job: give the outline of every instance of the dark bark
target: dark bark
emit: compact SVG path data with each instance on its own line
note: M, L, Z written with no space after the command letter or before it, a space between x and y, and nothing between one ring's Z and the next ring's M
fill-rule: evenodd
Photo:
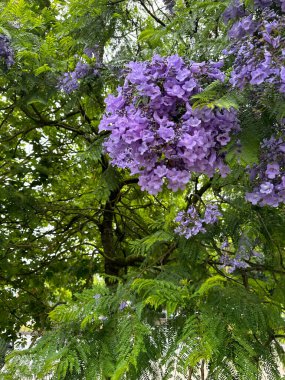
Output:
M139 180L133 178L128 180L121 183L116 190L113 190L110 194L109 198L104 208L103 215L103 220L99 227L104 254L105 261L104 266L106 276L114 276L119 277L120 269L129 265L136 262L140 262L144 259L137 256L129 259L124 257L123 253L119 249L115 250L116 245L116 241L113 226L114 210L116 205L120 199L121 194L120 193L123 186L135 183Z
M105 274L111 276L118 276L119 274L120 267L117 265L115 260L118 253L114 251L114 233L112 223L113 225L114 208L117 201L120 195L120 187L119 189L111 192L109 199L106 203L103 214L103 220L99 227L101 235L101 239L104 252L105 262L104 264Z

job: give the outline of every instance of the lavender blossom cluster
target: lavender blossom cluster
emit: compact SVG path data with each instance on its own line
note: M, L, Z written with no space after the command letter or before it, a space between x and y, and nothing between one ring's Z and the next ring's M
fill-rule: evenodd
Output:
M96 64L89 64L83 61L84 60L79 60L74 70L69 72L64 73L60 79L59 84L59 88L65 92L65 93L69 94L78 89L80 85L80 80L90 75L96 76L100 76L100 69L102 65L101 58L98 52L98 45L93 48L85 48L84 53L91 59L96 58Z
M74 71L64 73L60 81L59 87L65 92L69 94L79 88L79 80L85 77L89 74L90 68L88 64L84 63L81 61L79 61L76 66Z
M263 255L260 253L249 247L242 245L239 247L237 252L233 256L229 249L230 245L226 239L222 244L221 247L222 254L220 258L220 264L221 262L220 268L225 269L226 267L228 273L232 273L239 269L245 269L249 267L251 262L259 262L263 260Z
M272 6L275 6L280 7L283 12L285 12L285 0L255 0L254 3L255 7L258 8L264 8Z
M266 8L272 7L273 6L281 8L282 12L285 12L285 0L254 0L254 5L256 9L261 8L261 9Z
M209 203L205 207L203 218L200 214L197 208L193 205L185 212L179 212L174 221L180 224L175 228L174 232L179 235L184 236L187 240L191 237L196 235L201 232L202 233L206 232L205 225L213 224L217 222L221 214L217 206L213 204Z
M259 163L252 167L250 171L250 178L254 186L253 191L246 193L246 200L255 205L265 206L266 205L276 207L281 203L285 203L285 144L284 139L272 137L269 139L265 139L261 145L261 154Z
M227 268L227 272L230 273L232 273L239 269L245 269L249 267L250 265L245 261L245 258L238 254L234 257L231 257L226 254L220 257L220 262L222 263L220 266L220 268ZM249 259L249 258L250 257L246 258Z
M11 46L10 41L10 40L6 35L0 34L0 59L1 57L4 61L6 66L9 68L14 64L14 52Z
M187 65L182 58L176 55L165 58L155 54L151 62L130 62L127 66L127 72L123 87L119 87L117 96L109 95L106 100L106 112L99 126L100 131L105 130L112 132L105 144L105 149L110 156L113 164L121 168L128 168L132 175L139 175L139 184L142 189L156 195L162 189L164 182L173 191L184 189L190 178L190 172L202 173L211 176L218 170L223 177L229 172L229 168L225 165L222 149L230 141L232 132L236 132L239 128L235 110L201 108L192 108L191 96L202 91L202 83L209 83L212 79L224 81L224 75L221 71L221 63L199 63L191 62Z
M282 12L285 12L285 0L282 1L264 0L255 1L256 12L253 15L248 13L243 3L238 0L235 0L225 12L224 17L225 23L232 19L237 19L232 26L228 34L230 39L233 41L229 49L223 51L227 55L233 55L235 58L230 81L232 85L242 89L246 84L257 85L264 83L269 83L273 84L278 88L280 92L285 93L285 40L284 36L285 22L285 18ZM274 5L275 9L269 8Z
M224 12L223 15L223 19L227 24L230 20L234 20L241 17L248 16L249 14L246 9L244 1L240 0L233 0L231 3ZM254 6L255 10L260 10L274 6L275 8L279 8L283 12L285 12L285 0L254 0Z

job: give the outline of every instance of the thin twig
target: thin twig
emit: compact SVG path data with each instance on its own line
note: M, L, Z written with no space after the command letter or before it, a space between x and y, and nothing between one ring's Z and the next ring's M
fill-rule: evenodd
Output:
M148 14L158 23L164 27L166 27L166 24L161 20L147 8L143 0L139 0L139 2Z

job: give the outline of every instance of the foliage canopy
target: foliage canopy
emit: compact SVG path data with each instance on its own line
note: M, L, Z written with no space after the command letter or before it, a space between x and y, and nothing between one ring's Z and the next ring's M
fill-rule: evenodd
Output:
M240 75L235 54L225 53L233 45L227 34L236 20L224 20L232 1L180 0L175 1L127 0L3 0L0 5L0 112L1 177L0 206L0 349L2 361L1 379L99 379L202 379L216 379L257 380L265 373L268 379L281 379L279 365L284 362L285 246L285 217L283 201L262 204L256 189L267 174L267 181L261 189L267 195L274 183L280 200L284 195L276 176L285 183L284 149L263 167L272 147L281 146L284 141L284 93L276 87L285 82L285 66L280 56L267 74L258 73L242 85L234 85L233 75ZM150 194L139 187L138 178L127 169L113 165L103 146L112 132L99 128L105 109L104 99L110 94L115 94L131 70L125 68L129 61L150 61L155 54L165 57L179 55L187 62L216 62L224 58L224 81L202 79L201 89L191 97L191 105L197 114L206 107L213 112L236 112L240 129L230 142L219 147L219 153L231 171L226 176L192 172L185 188L174 192L163 185L160 193ZM278 29L285 17L283 2L246 0L234 8L241 23L252 14L266 21L266 7L271 5L281 21L276 27L271 55L284 48L285 28ZM187 237L177 231L177 214L194 208L201 217L211 202L220 210L214 223L203 223L203 230ZM24 341L27 330L31 332L34 341L28 350L11 350L18 337ZM138 95L137 88L132 86L135 107L148 107L148 98ZM251 38L264 42L256 28ZM162 143L160 160L165 159ZM182 114L176 113L172 120L178 120Z

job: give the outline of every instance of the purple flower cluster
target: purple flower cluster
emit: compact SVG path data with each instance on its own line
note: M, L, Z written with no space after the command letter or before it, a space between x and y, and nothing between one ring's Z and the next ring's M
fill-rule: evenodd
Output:
M285 40L283 31L285 27L285 18L281 11L285 11L285 1L270 1L266 0L254 1L258 11L250 15L240 1L236 0L224 13L224 18L226 22L233 18L238 18L234 23L228 33L230 38L233 42L229 49L225 50L224 53L235 57L230 81L232 85L242 89L246 84L257 85L264 83L271 83L278 87L281 93L285 93ZM269 7L273 5L281 7L279 14L274 10Z
M0 34L0 58L4 60L6 66L9 68L14 64L14 52L11 46L10 41L10 40L6 35Z
M222 269L227 268L227 273L232 273L238 269L245 269L250 267L250 262L259 262L263 260L263 255L259 252L255 251L252 247L249 247L245 245L240 245L236 254L231 253L229 250L230 245L226 239L222 244L221 247L222 254L220 258L220 264L221 262L220 268Z
M248 15L249 14L246 8L244 1L240 0L232 0L231 4L226 9L223 14L223 18L225 22L227 24L230 20L234 20ZM254 0L254 8L257 10L262 10L266 8L269 8L273 6L276 8L282 9L280 10L285 13L285 0Z
M256 8L264 8L274 6L280 7L283 12L285 12L285 0L254 0L255 9Z
M221 215L221 214L217 206L213 204L207 204L204 211L204 215L202 217L197 209L198 208L192 205L186 212L179 212L175 220L179 225L175 228L174 232L181 236L183 236L187 239L198 234L199 232L206 233L205 225L213 224L218 221L218 219Z
M250 173L250 179L254 185L253 191L246 193L246 200L255 205L265 206L266 205L276 207L281 203L285 203L285 144L284 139L272 137L263 141L261 145L261 154L259 163L251 168Z
M228 23L230 20L235 19L242 17L246 15L245 7L243 3L239 0L233 0L232 2L223 13L223 18L225 23Z
M202 91L202 82L206 83L214 79L223 80L225 75L220 71L221 63L185 63L182 58L176 55L165 58L155 55L151 62L130 62L127 67L127 73L123 87L118 88L118 96L109 95L106 100L106 113L101 122L99 129L112 131L104 147L111 157L112 163L122 168L128 168L133 176L139 174L139 186L150 193L155 194L161 190L164 183L172 190L184 189L190 178L190 172L202 173L212 176L218 169L223 176L227 174L229 170L225 164L221 150L230 140L230 133L239 129L236 112L232 110L223 110L205 108L201 109L193 109L190 97Z
M78 89L80 84L80 80L90 75L97 76L101 75L99 70L102 66L101 58L98 49L98 44L93 48L85 48L84 53L91 59L96 59L95 64L89 64L80 59L76 65L74 71L64 73L60 79L59 88L68 94Z
M84 63L81 61L79 61L76 66L74 71L70 72L64 73L60 81L60 86L59 84L60 89L61 89L68 94L78 89L79 87L79 80L87 76L90 72L90 67L88 64Z
M235 270L240 269L244 269L249 267L249 264L244 260L246 259L239 254L238 253L235 257L231 257L227 254L225 254L220 257L220 262L223 263L219 266L222 268L228 267L227 268L228 273L233 273Z
M101 50L99 45L94 45L94 46L90 48L91 47L86 47L84 50L84 54L86 54L89 58L96 59L96 64L97 66L101 66L102 64L102 56L100 52L100 50Z

